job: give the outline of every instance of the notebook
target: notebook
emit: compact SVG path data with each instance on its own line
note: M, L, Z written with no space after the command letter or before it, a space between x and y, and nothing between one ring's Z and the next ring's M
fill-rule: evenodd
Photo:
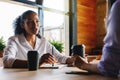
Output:
M68 65L62 64L54 64L54 66L51 64L44 64L38 68L41 69L58 69L66 66Z

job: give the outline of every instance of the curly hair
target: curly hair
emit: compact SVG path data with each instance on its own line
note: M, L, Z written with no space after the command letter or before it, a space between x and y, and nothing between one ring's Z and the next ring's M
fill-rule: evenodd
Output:
M26 10L28 11L25 11L22 15L17 17L14 22L13 24L14 30L14 34L17 35L21 34L21 33L25 34L27 32L22 28L22 24L25 24L23 23L24 19L26 19L28 15L32 13L36 13L37 15L37 13L31 10ZM35 36L38 36L40 39L41 37L39 33ZM39 32L40 32L40 31L39 30Z

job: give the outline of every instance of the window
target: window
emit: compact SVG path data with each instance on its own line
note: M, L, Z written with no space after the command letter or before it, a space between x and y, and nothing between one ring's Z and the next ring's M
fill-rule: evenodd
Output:
M65 51L65 53L69 53L67 51L67 46L68 48L67 43L68 45L67 41L68 42L65 37L70 37L65 35L68 33L66 33L66 29L68 26L68 19L65 17L69 16L67 15L66 14L68 10L66 9L68 1L62 0L52 0L52 2L49 2L49 0L44 0L43 2L43 6L48 8L52 10L44 10L43 13L44 14L43 18L44 22L43 20L44 36L49 40L54 40L59 41L63 43L64 43ZM52 11L55 10L56 10L56 12ZM59 13L59 12L63 12L64 13Z
M33 10L37 12L37 9L32 8L19 5L15 4L13 4L6 2L0 2L0 7L1 11L0 16L0 29L1 27L0 32L0 37L4 37L3 38L6 42L7 40L10 36L14 35L13 22L15 19L16 18L24 12L24 11L29 10Z
M70 0L51 0L53 1L48 0L44 0L43 3L43 24L42 29L43 27L43 32L42 34L49 40L53 40L62 41L60 42L64 43L65 50L64 50L67 55L69 55L69 28L68 30L69 26L69 18L68 20L69 16L67 15L68 13L68 1ZM37 12L38 12L39 9L38 6L33 5L31 4L35 4L35 0L28 0L30 3L30 1L34 3L30 4L25 2L27 1L22 0L18 1L17 0L13 1L14 0L6 1L2 0L1 2L0 0L0 10L1 8L0 23L1 21L0 25L2 28L1 30L0 28L1 35L0 33L0 37L3 36L3 38L6 42L10 36L14 35L13 26L12 24L16 17L23 13L24 11L29 10L33 10ZM14 3L15 1L15 5Z

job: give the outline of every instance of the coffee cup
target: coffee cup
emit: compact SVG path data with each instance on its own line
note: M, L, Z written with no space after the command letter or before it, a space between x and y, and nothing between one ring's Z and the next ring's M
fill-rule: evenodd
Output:
M38 69L39 63L38 65L39 61L38 59L39 57L39 53L36 51L28 51L27 55L28 63L28 69L29 71L33 71Z
M83 44L79 44L81 45L74 45L71 47L72 51L72 55L78 55L84 58L85 56L85 45Z

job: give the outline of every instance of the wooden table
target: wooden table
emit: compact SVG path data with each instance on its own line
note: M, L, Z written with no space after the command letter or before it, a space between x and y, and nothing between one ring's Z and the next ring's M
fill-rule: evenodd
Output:
M120 78L117 78L105 77L101 75L89 74L90 75L82 74L66 74L66 72L73 71L83 71L75 67L65 67L58 69L39 69L36 71L28 71L28 69L5 69L2 67L0 67L0 80L120 80Z

